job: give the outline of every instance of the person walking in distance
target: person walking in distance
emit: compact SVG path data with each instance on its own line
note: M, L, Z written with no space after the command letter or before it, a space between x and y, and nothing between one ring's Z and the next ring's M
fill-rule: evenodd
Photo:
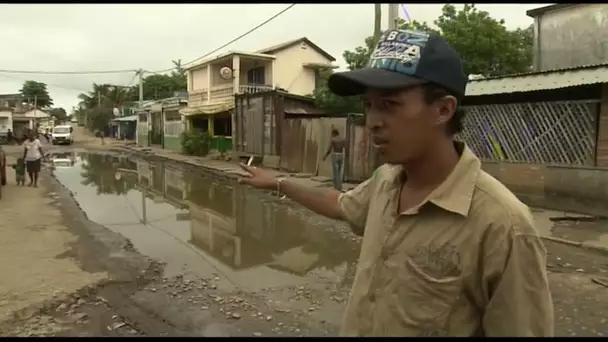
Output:
M42 145L40 141L36 136L34 132L30 132L28 138L24 143L24 153L23 157L26 162L26 168L28 175L30 179L28 186L32 186L37 187L39 173L41 168L41 161L44 154L42 149Z
M334 128L331 133L331 141L327 151L323 158L323 162L331 153L332 171L332 176L333 182L335 189L342 191L343 173L343 166L345 153L346 141L339 136L338 130Z
M460 131L465 113L460 107L467 81L459 55L443 38L434 33L393 30L383 33L366 68L333 74L328 80L328 89L340 96L361 96L373 144L386 164L379 167L370 178L346 194L335 190L306 188L286 178L275 178L265 170L241 165L249 174L239 182L259 188L276 190L319 214L349 222L355 233L364 236L355 278L340 330L342 336L554 336L553 306L546 270L546 250L535 228L531 211L502 184L482 170L480 161L465 143L454 140L454 135Z

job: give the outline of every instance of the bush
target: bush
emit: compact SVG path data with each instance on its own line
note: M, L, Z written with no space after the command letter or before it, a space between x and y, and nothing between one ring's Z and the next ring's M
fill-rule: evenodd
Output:
M187 155L204 156L209 153L210 145L210 135L206 132L183 132L181 135L181 140L182 152Z

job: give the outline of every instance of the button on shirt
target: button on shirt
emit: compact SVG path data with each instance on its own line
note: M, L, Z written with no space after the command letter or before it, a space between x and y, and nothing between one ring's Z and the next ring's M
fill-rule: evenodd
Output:
M341 328L342 336L554 336L553 307L546 272L546 251L534 227L531 211L503 185L481 169L481 162L463 143L455 143L462 155L451 175L416 208L397 214L403 171L400 166L384 165L377 170L372 177L354 189L341 195L339 202L344 216L351 224L355 233L364 234L357 272Z

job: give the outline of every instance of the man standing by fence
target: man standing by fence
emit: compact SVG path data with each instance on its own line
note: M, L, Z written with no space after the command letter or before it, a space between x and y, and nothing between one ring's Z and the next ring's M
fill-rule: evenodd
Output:
M342 189L343 175L345 150L346 146L346 141L340 137L337 129L333 128L332 133L331 141L327 151L323 158L323 162L331 153L332 171L332 178L335 189L341 191Z

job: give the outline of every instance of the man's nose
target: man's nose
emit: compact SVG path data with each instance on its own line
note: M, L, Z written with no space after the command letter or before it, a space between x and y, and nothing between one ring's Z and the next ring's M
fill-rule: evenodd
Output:
M373 110L370 110L365 113L366 125L368 129L373 130L380 128L383 125L382 116L377 113L377 112Z

